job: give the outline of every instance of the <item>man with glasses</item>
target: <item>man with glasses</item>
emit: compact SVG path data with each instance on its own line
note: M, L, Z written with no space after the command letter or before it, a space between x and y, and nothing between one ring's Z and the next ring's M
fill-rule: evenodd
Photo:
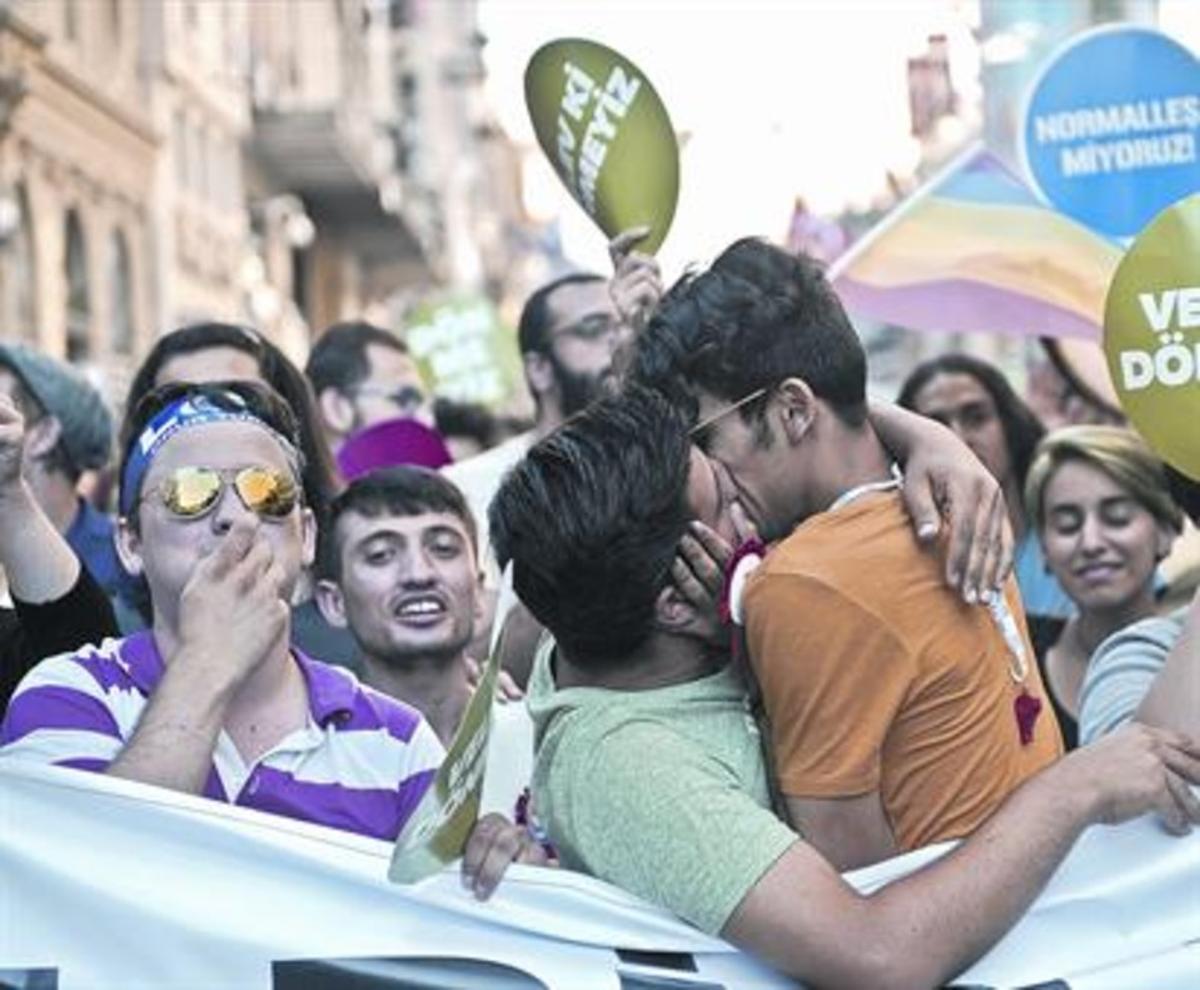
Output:
M443 747L419 711L363 686L348 672L313 660L291 646L289 600L302 568L312 562L316 535L314 516L301 497L301 464L295 419L280 397L263 386L246 382L210 385L168 385L154 391L133 412L120 472L119 550L127 566L147 579L154 613L151 630L43 661L20 683L0 729L0 755L105 773L383 839L395 838L429 786L444 756ZM495 821L483 830L495 842Z
M488 525L488 509L505 475L535 444L600 397L614 391L632 340L662 295L659 267L654 258L635 249L649 229L637 226L616 236L608 245L615 272L610 280L589 272L564 275L539 288L527 299L519 320L518 337L526 382L535 405L534 428L470 459L444 467L443 472L462 491L475 518L480 536L480 562L489 594L497 594L493 617L479 631L484 634L495 624L504 634L496 641L503 664L519 685L525 682L541 627L512 595L510 582L502 580L491 544ZM480 653L489 641L481 635Z
M434 425L432 402L415 361L400 338L379 327L360 321L335 324L323 332L312 349L305 371L311 383L331 448L335 453L350 436L379 422L401 418L412 419L427 427Z
M620 368L617 360L662 294L659 270L655 259L634 249L647 232L647 228L632 228L609 243L615 271L611 281L593 273L574 273L559 277L536 290L525 303L517 329L525 379L535 406L534 428L466 461L448 466L443 472L462 490L475 517L482 537L480 558L490 585L497 585L498 574L487 531L488 508L505 473L524 456L531 446L614 387Z
M919 546L901 496L902 477L868 414L865 353L836 296L813 262L750 238L730 246L709 268L674 287L639 340L637 377L668 392L693 421L692 440L717 464L731 499L736 499L772 549L746 587L744 605L748 654L762 692L775 771L791 823L840 870L860 867L917 847L970 834L1025 780L1061 756L1062 743L1026 632L1021 601L1011 578L1000 593L967 585L961 598L945 584L943 555Z
M1158 810L1175 833L1200 820L1200 805L1185 784L1200 781L1200 749L1182 736L1136 726L1072 753L1023 784L969 839L934 864L866 895L846 883L817 846L775 816L759 732L736 665L728 662L729 636L709 606L678 586L677 549L698 518L731 537L729 491L690 441L684 417L653 392L633 391L601 401L536 446L507 478L492 507L493 530L502 559L511 560L516 590L553 636L540 647L528 695L539 741L532 788L535 813L557 847L562 863L633 891L812 986L937 987L991 947L1028 907L1085 827Z

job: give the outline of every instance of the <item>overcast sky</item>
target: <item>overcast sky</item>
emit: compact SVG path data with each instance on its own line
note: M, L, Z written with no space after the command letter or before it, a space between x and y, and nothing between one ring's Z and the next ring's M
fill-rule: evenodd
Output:
M682 154L680 202L673 228L659 255L669 280L691 261L705 261L738 236L756 234L784 237L794 196L801 194L816 212L836 212L848 206L865 207L885 191L886 172L912 173L919 151L909 133L906 60L925 51L929 34L948 35L955 85L968 104L978 100L978 53L970 31L978 26L979 0L592 0L480 0L480 23L487 35L488 95L509 135L530 147L526 203L538 216L560 216L567 253L579 264L602 269L607 264L603 236L571 199L535 145L523 98L523 71L531 55L543 43L560 37L581 36L614 47L641 68L659 91L677 130L688 135ZM1200 41L1200 0L1160 0L1160 24L1194 48Z

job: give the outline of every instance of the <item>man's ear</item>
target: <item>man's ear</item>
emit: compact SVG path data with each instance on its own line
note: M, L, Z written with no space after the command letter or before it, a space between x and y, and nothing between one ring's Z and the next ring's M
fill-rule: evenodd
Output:
M339 628L348 628L348 620L346 616L344 598L339 586L333 581L326 579L322 579L317 582L314 591L314 596L318 609L322 616L329 625Z
M698 618L695 608L679 591L672 582L668 582L659 593L655 602L655 623L663 632L677 634L689 632L696 625Z
M58 444L62 434L61 424L57 417L47 414L26 427L24 445L25 456L31 460L41 458L50 454Z
M816 414L816 398L807 382L800 378L792 377L786 379L775 388L779 401L777 405L784 435L792 446L802 441L812 428Z
M317 539L317 525L315 514L311 508L304 507L301 512L302 563L305 568L311 567L315 559Z
M556 385L556 378L553 366L546 354L530 350L522 355L525 376L530 390L536 398L543 397L552 391Z
M1156 560L1159 562L1163 561L1170 553L1177 536L1176 532L1168 526L1160 523L1157 527L1156 546Z
M131 575L137 576L144 574L143 560L141 552L141 538L131 525L126 517L122 516L117 521L117 525L113 536L116 552L124 569Z
M331 386L323 389L318 397L318 403L323 421L330 432L340 435L347 435L353 429L355 412L352 401L336 388Z

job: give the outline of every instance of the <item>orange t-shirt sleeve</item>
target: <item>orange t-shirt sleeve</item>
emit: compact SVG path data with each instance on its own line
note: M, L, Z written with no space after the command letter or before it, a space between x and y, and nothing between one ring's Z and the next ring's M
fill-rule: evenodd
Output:
M914 663L898 637L875 614L834 588L804 575L766 575L747 589L747 639L751 661L760 685L769 722L774 770L783 793L792 797L825 798L857 796L879 789L882 751L887 733L915 676Z

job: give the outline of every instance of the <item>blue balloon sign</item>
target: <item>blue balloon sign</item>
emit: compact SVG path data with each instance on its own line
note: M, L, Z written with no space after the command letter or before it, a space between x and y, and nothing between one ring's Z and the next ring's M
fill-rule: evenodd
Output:
M1130 24L1097 28L1073 40L1049 63L1033 87L1024 120L1023 151L1027 170L1047 200L1058 209L1096 230L1118 237L1133 237L1163 209L1200 188L1200 60L1187 48L1159 31Z

